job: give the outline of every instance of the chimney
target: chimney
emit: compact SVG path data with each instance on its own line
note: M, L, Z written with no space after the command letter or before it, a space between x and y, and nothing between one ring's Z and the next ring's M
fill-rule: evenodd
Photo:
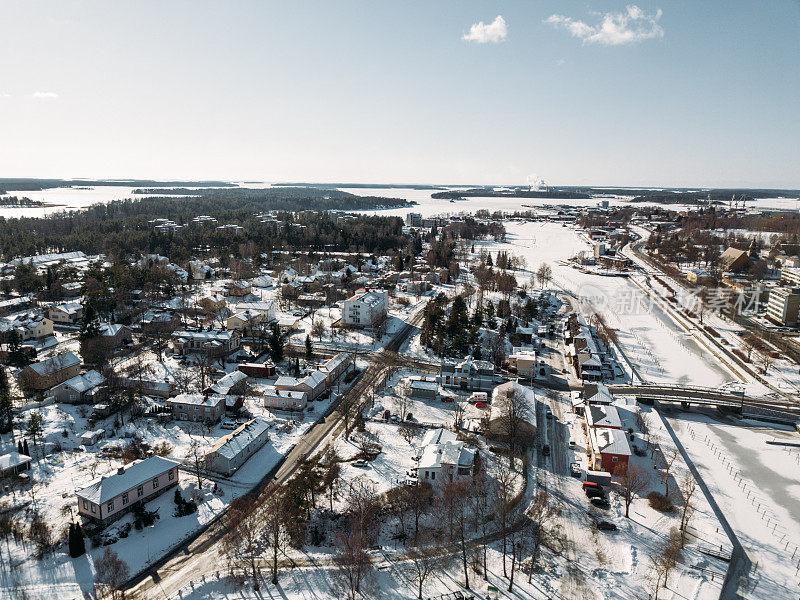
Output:
M120 466L117 471L117 474L120 475L124 473L125 471L125 470L124 466Z

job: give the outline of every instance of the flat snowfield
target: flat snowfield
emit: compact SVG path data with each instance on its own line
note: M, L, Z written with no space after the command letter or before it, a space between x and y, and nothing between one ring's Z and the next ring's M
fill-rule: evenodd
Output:
M550 264L553 272L553 286L573 294L576 302L585 313L598 312L604 317L608 325L617 330L622 351L639 376L650 382L681 383L715 387L734 378L710 353L690 340L660 307L652 304L638 286L628 278L603 276L581 272L563 262L582 251L591 251L589 244L574 228L548 222L514 222L506 222L507 239L505 243L486 242L484 246L492 251L504 250L525 257L528 271L524 275L531 277L542 262Z
M755 589L752 598L791 599L798 598L800 549L800 448L770 442L800 444L800 437L793 428L748 420L720 422L702 414L681 413L679 418L669 418L671 425L697 467L756 568L751 578Z

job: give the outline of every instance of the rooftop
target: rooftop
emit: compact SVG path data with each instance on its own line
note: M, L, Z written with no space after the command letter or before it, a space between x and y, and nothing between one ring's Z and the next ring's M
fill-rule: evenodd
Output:
M76 492L76 496L97 504L101 504L114 498L124 492L130 490L147 481L151 480L175 467L179 466L179 462L159 456L153 456L127 467L124 472L101 478L85 488Z

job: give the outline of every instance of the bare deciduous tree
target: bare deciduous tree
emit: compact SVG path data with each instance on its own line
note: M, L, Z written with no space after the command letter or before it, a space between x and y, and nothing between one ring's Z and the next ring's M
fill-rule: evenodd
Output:
M231 570L238 568L251 575L253 582L253 588L257 591L260 587L260 572L261 544L263 524L256 501L251 498L243 497L233 501L225 516L225 520L227 532L222 542L222 549Z
M94 563L96 573L94 581L96 589L100 595L105 595L110 594L113 599L124 598L124 593L121 588L129 578L130 574L128 565L118 555L114 550L106 546L101 557Z
M430 575L442 567L445 561L445 556L439 547L428 545L433 538L433 534L427 530L421 532L417 543L409 545L405 552L405 558L411 566L411 568L408 573L412 582L416 584L418 592L418 599L422 600L424 587Z
M692 499L697 488L697 482L691 473L687 472L686 476L682 479L679 485L679 490L683 504L681 512L681 520L680 524L681 538L681 549L685 544L686 535L690 519L693 512Z
M617 479L617 483L619 494L622 498L625 504L625 517L629 519L629 508L636 496L641 494L647 487L650 479L648 473L641 467L635 464L622 463L615 469L614 474Z

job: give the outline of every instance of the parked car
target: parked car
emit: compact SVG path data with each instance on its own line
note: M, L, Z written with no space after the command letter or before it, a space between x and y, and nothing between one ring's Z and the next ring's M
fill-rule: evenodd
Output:
M579 464L577 463L571 463L570 468L570 472L573 477L581 477L582 473L582 471Z
M605 498L605 492L600 488L594 488L590 487L585 489L585 491L587 498Z
M383 414L383 416L384 420L388 421L390 419L391 415L391 411L389 410L385 410Z
M550 408L547 408L546 411L546 417L547 419L551 419L554 417Z
M598 508L606 509L610 508L610 504L609 500L603 497L593 497L589 499L589 500L592 505Z
M602 490L602 486L599 484L595 482L591 481L584 481L582 484L582 489L586 490L588 488L597 488Z
M350 464L355 467L364 468L368 467L369 462L363 459L359 459L354 461Z
M481 409L485 409L487 408L487 404L484 402L476 402L475 405L476 408Z
M612 531L617 531L617 526L613 523L606 521L599 521L595 523L599 530Z
M568 445L570 449L575 449L577 444L576 444L575 440L571 439L570 438Z

